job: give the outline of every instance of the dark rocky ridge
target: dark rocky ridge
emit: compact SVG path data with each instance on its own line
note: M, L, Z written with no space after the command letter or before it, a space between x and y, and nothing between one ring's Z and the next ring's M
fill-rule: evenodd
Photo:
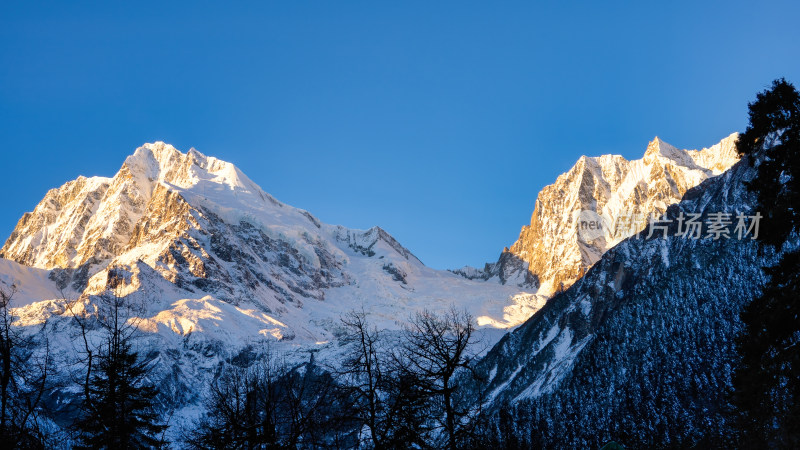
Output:
M726 411L732 373L738 359L733 342L740 330L739 312L760 290L766 280L762 269L775 263L777 255L749 239L694 240L675 236L677 224L672 222L668 239L645 239L647 230L609 250L594 267L568 290L557 295L523 325L503 338L480 363L479 371L489 382L473 386L495 411L513 405L528 412L533 433L541 433L541 444L597 448L610 439L624 440L630 447L688 446L706 442L722 442L730 425ZM682 201L668 209L666 217L674 219L681 213L702 213L704 219L714 212L754 214L754 198L744 187L756 170L743 160L723 175L708 180L687 192Z

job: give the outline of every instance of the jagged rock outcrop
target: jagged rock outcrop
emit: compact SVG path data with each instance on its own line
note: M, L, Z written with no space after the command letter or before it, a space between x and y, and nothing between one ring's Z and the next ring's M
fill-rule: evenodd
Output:
M549 296L570 286L598 261L602 254L627 237L643 229L647 223L647 216L662 214L668 206L678 202L688 190L730 168L738 159L735 149L737 134L733 133L712 147L701 150L679 150L656 137L648 146L642 159L630 161L618 155L606 155L598 157L581 157L571 169L557 178L556 182L545 187L538 195L530 225L523 227L517 240L507 252L503 252L498 263L488 264L482 271L466 268L455 271L471 278L496 279L500 281L526 279L517 275L513 277L499 271L500 263L511 255L526 265L527 269L540 284L539 295ZM599 231L580 228L593 222L599 223Z
M69 286L84 295L101 295L106 289L110 270L126 270L131 274L132 292L145 283L140 276L156 277L169 283L184 298L201 298L207 295L234 305L250 304L275 317L297 316L296 321L302 323L307 314L298 312L308 300L324 301L330 297L342 307L375 302L370 296L397 299L395 310L405 305L464 301L445 292L454 288L458 291L472 290L476 284L450 274L427 269L413 254L379 226L365 231L324 224L307 212L279 202L256 185L235 166L192 149L185 154L162 142L141 146L124 163L114 178L79 178L49 192L33 212L25 214L0 251L0 257L31 267L52 270L51 277L61 288ZM520 289L482 287L471 307L475 313L486 314L494 307L498 313ZM373 284L374 292L364 288L365 284ZM307 331L319 327L299 326Z

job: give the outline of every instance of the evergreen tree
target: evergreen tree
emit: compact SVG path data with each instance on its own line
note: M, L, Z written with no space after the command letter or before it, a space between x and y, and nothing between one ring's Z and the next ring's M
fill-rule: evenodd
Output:
M147 366L132 349L129 341L115 336L107 341L107 346L98 358L98 365L91 375L88 396L84 404L84 415L77 425L84 445L88 448L148 448L160 446L159 436L166 426L158 424L159 416L152 407L159 390L146 380Z
M800 250L785 255L778 265L768 270L771 280L761 296L755 299L741 315L747 329L740 341L742 364L736 376L736 403L742 410L741 422L745 443L773 447L800 448Z
M795 249L783 254L779 263L766 271L770 278L761 295L747 306L741 316L746 330L737 342L743 360L734 377L734 404L739 410L739 420L743 443L761 447L800 448L800 251ZM751 163L757 164L758 173L748 188L757 194L759 206L765 219L761 237L765 243L781 249L785 241L797 231L800 224L800 152L800 96L793 86L782 78L773 82L771 89L758 94L755 102L749 105L750 124L737 143L739 154L751 156Z
M739 136L736 144L739 155L751 157L750 162L758 165L758 174L749 185L750 190L757 194L759 206L764 217L760 239L765 243L778 246L782 244L800 220L800 181L800 110L800 96L794 86L783 79L773 81L771 89L757 94L756 101L749 104L749 125L745 132Z
M109 275L108 285L115 294L99 299L96 319L103 332L100 348L92 348L87 322L90 318L87 312L80 316L73 314L80 326L86 348L84 395L81 415L74 425L83 448L105 448L112 449L152 448L162 446L159 438L167 426L159 424L159 415L153 407L158 390L147 378L147 365L131 347L137 331L135 323L130 320L135 309L128 300L116 293L123 280L112 271Z

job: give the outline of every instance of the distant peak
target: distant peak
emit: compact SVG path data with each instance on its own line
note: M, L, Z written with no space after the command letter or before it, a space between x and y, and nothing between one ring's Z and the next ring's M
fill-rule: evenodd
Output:
M125 164L132 168L133 166L152 165L154 162L163 167L171 162L185 156L173 146L162 141L157 141L152 143L146 143L135 150L134 154L126 158Z
M656 153L660 152L661 147L666 143L656 135L648 144L648 146L645 154L652 153Z
M646 157L654 155L659 155L671 159L679 159L683 156L681 151L675 147L664 141L657 136L648 144L648 146L644 156Z
M136 151L142 150L149 151L156 159L160 161L166 158L168 158L174 155L182 155L182 153L170 144L166 143L162 141L158 141L151 143L146 143Z
M233 164L205 155L194 148L185 153L162 141L157 141L153 143L145 143L126 159L123 167L135 176L144 177L152 181L159 180L183 188L188 188L200 182L208 182L227 185L231 188L238 187L246 189L255 189L252 184Z
M134 153L126 158L123 167L133 174L140 174L152 180L159 179L165 168L170 167L180 160L183 154L171 145L161 141L157 141L153 143L146 143L136 149Z
M143 144L143 147L148 148L165 148L169 147L170 148L174 148L172 145L167 143L163 141L156 141L152 143L147 143Z

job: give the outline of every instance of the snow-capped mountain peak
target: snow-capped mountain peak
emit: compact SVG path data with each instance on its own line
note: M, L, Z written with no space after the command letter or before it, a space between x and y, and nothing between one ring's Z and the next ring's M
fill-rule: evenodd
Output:
M734 145L738 136L735 132L710 148L699 150L681 150L656 137L648 145L642 159L629 161L619 155L605 155L598 157L581 156L569 171L559 176L554 184L545 187L538 195L530 225L523 227L518 240L509 248L510 255L504 252L500 260L516 259L516 264L489 264L483 271L467 268L455 271L469 278L496 279L502 282L521 279L519 275L512 273L499 273L501 269L509 272L528 271L539 283L539 294L548 296L568 287L583 275L605 252L628 236L644 228L647 220L638 220L627 233L617 233L620 220L662 214L670 204L678 203L687 190L726 170L739 160ZM602 235L588 237L579 233L579 222L588 216L600 219L604 223Z
M207 156L193 148L184 154L171 145L159 141L154 143L148 143L137 149L134 154L126 158L124 165L133 173L140 174L151 180L167 183L182 188L190 188L203 182L223 185L233 189L248 191L256 190L253 182L247 178L234 164Z
M663 158L685 166L695 165L692 159L688 155L687 150L681 150L667 143L656 136L648 145L644 155L644 159L646 163L654 161L657 158Z
M525 293L515 286L494 286L466 280L451 273L429 269L380 226L361 231L323 223L308 212L279 202L253 182L236 166L193 149L185 153L162 141L138 147L113 178L78 179L50 192L34 211L25 215L0 251L0 256L25 265L51 270L54 279L86 296L99 295L106 291L110 273L126 273L126 292L160 299L148 302L154 315L176 300L206 298L259 310L288 327L280 333L282 339L324 340L339 314L353 308L377 309L390 320L383 325L390 327L416 309L461 304L477 316L493 318L487 324L503 327L503 307L513 303L512 297ZM309 325L312 316L328 325Z

